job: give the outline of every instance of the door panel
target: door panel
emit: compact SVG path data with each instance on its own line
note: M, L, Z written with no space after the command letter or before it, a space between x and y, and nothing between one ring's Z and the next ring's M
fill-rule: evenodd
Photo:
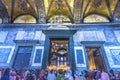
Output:
M19 46L18 52L14 61L14 63L13 68L20 69L28 69L29 67L29 63L32 51L32 46L21 46L20 48Z

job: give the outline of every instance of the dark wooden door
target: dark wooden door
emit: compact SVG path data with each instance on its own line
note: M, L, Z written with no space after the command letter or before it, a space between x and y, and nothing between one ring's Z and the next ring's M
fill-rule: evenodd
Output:
M17 53L14 61L13 68L20 69L28 69L29 67L29 63L32 51L32 46L20 46Z

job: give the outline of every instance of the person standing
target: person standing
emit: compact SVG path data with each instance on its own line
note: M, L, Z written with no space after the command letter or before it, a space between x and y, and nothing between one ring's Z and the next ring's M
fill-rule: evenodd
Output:
M10 80L16 80L16 72L13 70L10 74Z
M107 73L103 71L102 70L101 76L101 80L109 80L109 77L108 73Z
M1 78L1 80L10 80L9 73L10 73L10 69L8 68L7 68Z
M111 69L109 72L110 80L116 80L116 77L113 70Z
M56 77L54 73L53 74L53 70L52 70L48 73L47 80L56 80Z

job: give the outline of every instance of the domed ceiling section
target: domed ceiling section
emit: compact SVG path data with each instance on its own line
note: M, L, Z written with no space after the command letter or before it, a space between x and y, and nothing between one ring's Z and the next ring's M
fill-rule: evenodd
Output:
M56 15L63 15L67 16L70 20L67 21L70 22L79 23L80 21L84 21L84 18L92 14L95 14L103 16L107 18L111 21L113 17L120 17L120 0L0 0L0 16L1 14L4 18L7 17L12 23L15 19L16 18L22 15L31 15L36 18L37 22L41 21L42 22L47 22L52 17Z
M75 4L76 4L74 8L74 13L75 11L74 16L74 18L75 22L79 22L79 21L84 19L82 18L84 18L92 14L98 14L105 17L109 19L111 19L112 15L113 17L113 13L115 10L116 6L118 2L118 0L75 0Z
M89 14L100 14L106 16L106 17L110 17L110 12L109 12L108 6L106 5L107 4L106 0L91 0L91 1L90 0L88 1L88 0L86 0L84 1L82 13L83 12L84 17L89 15ZM86 7L84 7L85 5ZM90 2L89 1L90 1ZM85 2L86 2L86 3ZM104 5L104 6L103 5Z
M50 3L49 8L46 10L48 10L47 13L47 17L48 19L54 15L61 15L62 14L67 16L72 19L73 17L72 13L73 7L73 0L51 0ZM68 3L69 1L69 5Z
M14 20L16 20L14 19L22 15L28 15L28 14L33 16L37 18L39 18L39 20L44 21L43 17L44 18L45 18L44 3L42 0L2 0L2 2L5 6L7 10L7 12L8 12L11 19Z

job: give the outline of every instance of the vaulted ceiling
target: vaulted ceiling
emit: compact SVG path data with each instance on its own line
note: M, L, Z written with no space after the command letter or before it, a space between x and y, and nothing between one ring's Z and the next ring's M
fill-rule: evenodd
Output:
M111 21L114 17L120 18L120 0L0 0L0 17L5 19L8 18L11 22L15 20L18 16L22 15L26 15L27 14L31 15L35 17L37 21L46 22L52 17L56 15L61 15L65 16L69 18L71 22L75 22L76 23L81 21L86 17L92 14L97 14L105 17Z

